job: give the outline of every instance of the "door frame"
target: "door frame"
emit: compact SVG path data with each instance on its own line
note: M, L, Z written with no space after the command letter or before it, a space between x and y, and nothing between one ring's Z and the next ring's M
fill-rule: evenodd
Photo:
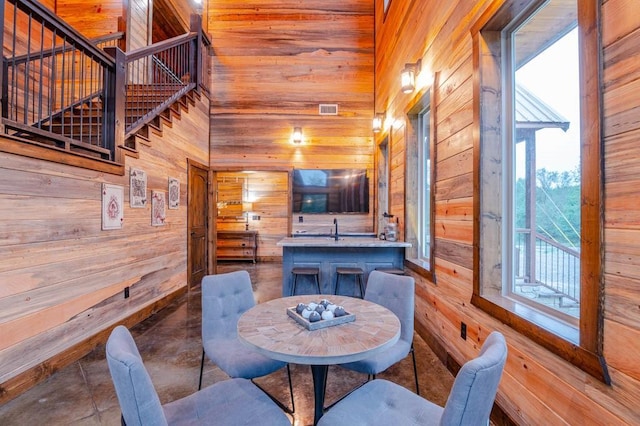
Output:
M213 208L212 176L212 172L208 166L194 160L187 158L187 183L189 183L191 169L195 168L206 172L207 178L207 192L206 196L207 202L206 236L207 260L207 270L204 274L210 274L215 273L216 268L215 257L215 240L214 238L216 225ZM187 189L187 244L187 285L189 292L195 285L191 285L192 275L191 230L190 215L191 203L191 189L189 186Z

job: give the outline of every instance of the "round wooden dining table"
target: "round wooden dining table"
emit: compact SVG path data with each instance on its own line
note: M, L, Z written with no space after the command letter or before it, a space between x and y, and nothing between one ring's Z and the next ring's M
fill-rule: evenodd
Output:
M310 331L287 314L287 308L294 308L300 303L319 302L323 295L301 295L276 299L255 305L241 316L238 322L238 338L250 347L270 358L286 362L311 366L314 388L314 425L322 417L324 402L324 384L327 373L328 366L361 360L383 351L396 343L399 339L401 327L400 322L395 314L383 306L361 299L343 296L325 295L330 302L342 306L350 314L355 315L354 321Z

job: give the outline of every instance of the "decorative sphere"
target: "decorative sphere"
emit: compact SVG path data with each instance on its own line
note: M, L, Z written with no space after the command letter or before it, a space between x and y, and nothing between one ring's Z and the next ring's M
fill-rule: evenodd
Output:
M310 302L308 305L308 306L311 310L315 310L315 309L318 305L318 304L314 302Z
M312 313L316 311L309 309L308 305L307 308L304 309L301 314L304 317L302 318L308 319Z
M296 307L296 312L297 314L301 314L303 310L307 307L304 303L299 303Z
M329 320L334 318L334 314L330 310L326 309L328 310L323 311L321 315L321 318L324 320Z
M322 299L320 303L320 304L324 306L324 308L328 308L326 307L332 303L330 301L326 299Z
M338 305L332 304L328 304L330 305L326 306L326 309L332 312L332 314L335 310L337 306Z
M321 304L319 304L315 309L315 311L321 314L322 314L323 311L325 311L325 306Z
M321 320L321 315L316 311L311 311L311 312L308 319L309 319L310 322L316 322Z
M346 315L346 313L345 309L341 306L337 306L334 310L334 316L338 317Z

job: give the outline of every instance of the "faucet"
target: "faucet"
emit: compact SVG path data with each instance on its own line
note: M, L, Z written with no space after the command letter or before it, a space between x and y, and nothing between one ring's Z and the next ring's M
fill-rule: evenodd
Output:
M333 222L335 226L335 232L334 236L336 242L337 241L339 240L338 229L338 223L337 218L334 218Z

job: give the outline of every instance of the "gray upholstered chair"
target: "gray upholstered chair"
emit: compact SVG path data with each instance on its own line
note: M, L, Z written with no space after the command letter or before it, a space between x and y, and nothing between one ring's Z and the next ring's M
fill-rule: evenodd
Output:
M231 378L239 378L252 379L270 374L286 366L291 398L291 410L273 397L271 398L286 411L292 414L295 410L290 370L287 363L271 359L249 348L240 342L237 335L237 322L242 314L255 305L255 301L250 277L247 271L237 271L228 273L205 276L202 281L202 335L203 349L198 390L201 389L205 355Z
M123 326L118 326L112 332L106 344L106 357L122 413L122 423L130 426L147 425L189 424L246 425L264 424L275 425L291 425L286 415L274 404L272 400L247 379L232 379L220 382L181 399L162 405L130 332Z
M366 374L371 378L384 371L394 364L402 360L410 353L412 354L416 391L419 395L419 389L415 353L413 349L415 285L413 277L397 275L376 271L372 271L369 276L365 293L364 299L381 305L389 309L399 318L401 325L401 334L397 343L385 351L366 359L340 365L344 368Z
M458 373L445 406L441 407L424 399L401 386L385 380L375 380L367 383L339 402L320 419L319 426L360 425L409 425L474 426L487 425L507 356L507 347L503 335L493 331L486 340L478 357L464 364Z

